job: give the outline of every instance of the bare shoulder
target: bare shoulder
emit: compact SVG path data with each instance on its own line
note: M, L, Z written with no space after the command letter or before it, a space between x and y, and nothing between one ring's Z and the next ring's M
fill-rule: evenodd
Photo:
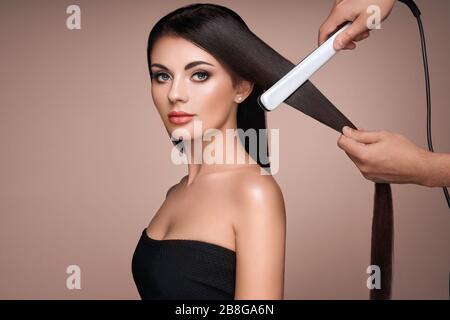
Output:
M284 199L281 188L273 176L269 175L262 175L258 172L252 171L241 172L233 184L233 202L236 207L234 221L236 230L244 228L247 225L253 223L256 218L258 221L276 222L282 226L285 222L285 206Z
M242 209L246 211L252 208L259 208L267 206L276 209L275 212L279 214L284 212L284 200L281 188L273 176L269 175L264 175L254 172L243 172L239 177L239 179L236 185L235 199L238 206Z

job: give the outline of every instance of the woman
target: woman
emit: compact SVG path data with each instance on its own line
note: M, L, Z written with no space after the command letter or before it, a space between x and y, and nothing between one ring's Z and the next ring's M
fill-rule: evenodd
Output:
M235 12L222 6L210 4L193 4L178 9L161 18L151 30L148 41L147 56L151 79L153 100L169 134L188 160L188 175L168 191L166 199L148 226L143 231L133 257L132 266L133 276L142 299L282 299L284 285L285 237L285 208L281 190L271 175L261 174L261 167L267 169L266 155L252 152L252 145L244 139L233 144L235 153L257 163L207 164L192 160L204 157L192 146L199 140L203 146L209 146L205 137L207 130L214 129L224 132L228 129L257 130L266 128L264 110L258 105L257 97L295 66L255 35ZM381 299L390 294L390 270L392 210L389 185L376 184L371 262L383 270ZM356 127L329 102L308 80L284 102L339 132L346 126ZM257 146L263 145L268 137L258 136ZM194 129L196 121L202 124L200 133ZM214 152L221 153L221 148L216 147Z
M206 16L224 12L218 6L206 5L186 7L157 25L150 34L148 52L151 80L151 90L154 103L169 134L177 139L176 131L185 130L193 140L188 141L184 137L182 149L188 159L188 174L180 182L169 189L166 199L143 233L133 258L133 274L141 297L151 299L282 299L284 286L285 234L285 211L282 192L272 175L261 175L261 160L258 156L252 163L245 147L234 135L233 147L236 156L245 159L244 163L195 163L192 159L200 157L194 150L192 141L201 140L203 151L211 141L204 141L205 131L212 128L220 130L225 138L227 129L265 129L265 113L256 103L253 83L240 78L215 56L182 36L174 34L174 24L200 23L201 18L194 12L196 8L203 10L203 19L214 19ZM195 120L201 124L202 132L197 136L194 127ZM220 37L214 40L226 50L226 41L220 41ZM194 116L179 115L182 111ZM202 31L197 31L197 36L202 38Z

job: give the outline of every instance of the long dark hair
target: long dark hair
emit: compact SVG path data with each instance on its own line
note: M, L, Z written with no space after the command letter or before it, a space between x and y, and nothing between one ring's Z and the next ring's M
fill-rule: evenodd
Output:
M167 35L173 35L186 39L208 52L221 62L230 73L235 84L240 78L252 82L254 86L250 96L239 105L237 112L237 127L242 130L253 129L266 129L266 120L265 111L259 106L257 98L284 75L295 66L253 33L239 15L226 7L214 4L196 3L179 8L163 17L153 26L148 39L147 58L150 74L151 58L151 51L156 41L161 37ZM374 213L372 227L372 233L371 264L379 267L382 273L381 282L381 289L371 290L370 299L390 299L392 264L393 229L393 217L390 185L376 183ZM285 102L292 107L299 110L307 115L340 132L345 125L357 128L308 80L304 85L294 92ZM268 162L266 158L261 160L258 153L256 161L264 168ZM243 142L248 153L248 144Z

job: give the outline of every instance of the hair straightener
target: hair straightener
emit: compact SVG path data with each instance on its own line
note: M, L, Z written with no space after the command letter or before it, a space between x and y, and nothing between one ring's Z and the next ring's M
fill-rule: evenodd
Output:
M258 102L261 107L267 111L272 111L284 101L319 69L337 53L333 46L334 39L352 24L348 23L339 29L321 45L299 63L284 76L261 95L258 97Z
M284 76L257 98L258 104L266 111L271 111L278 107L283 102L296 90L301 86L318 70L336 54L337 50L334 50L333 44L335 37L349 27L352 24L349 22L339 29L328 39L321 45L299 63ZM430 86L426 48L423 27L420 17L421 13L414 1L410 0L398 0L406 5L417 19L421 41L422 53L422 58L424 66L427 114L427 137L428 149L434 153L432 142L431 131L431 101ZM450 210L450 196L447 188L443 186L444 196Z

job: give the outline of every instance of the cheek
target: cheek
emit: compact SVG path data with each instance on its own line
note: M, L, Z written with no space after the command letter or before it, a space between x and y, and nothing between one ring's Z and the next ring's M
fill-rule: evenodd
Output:
M163 94L164 94L161 89L162 88L158 88L152 85L151 90L151 94L153 102L156 108L160 114L161 114L163 110Z
M162 87L152 86L151 93L152 98L154 106L159 114L162 121L167 130L168 128L169 130L170 124L167 118L167 114L170 112L170 108L167 104L167 93Z
M200 121L202 121L202 127L203 131L210 128L218 128L222 126L229 117L232 111L233 93L231 86L224 81L214 80L211 78L209 82L197 86L194 94L190 95L191 97L194 109L193 112L197 114Z

